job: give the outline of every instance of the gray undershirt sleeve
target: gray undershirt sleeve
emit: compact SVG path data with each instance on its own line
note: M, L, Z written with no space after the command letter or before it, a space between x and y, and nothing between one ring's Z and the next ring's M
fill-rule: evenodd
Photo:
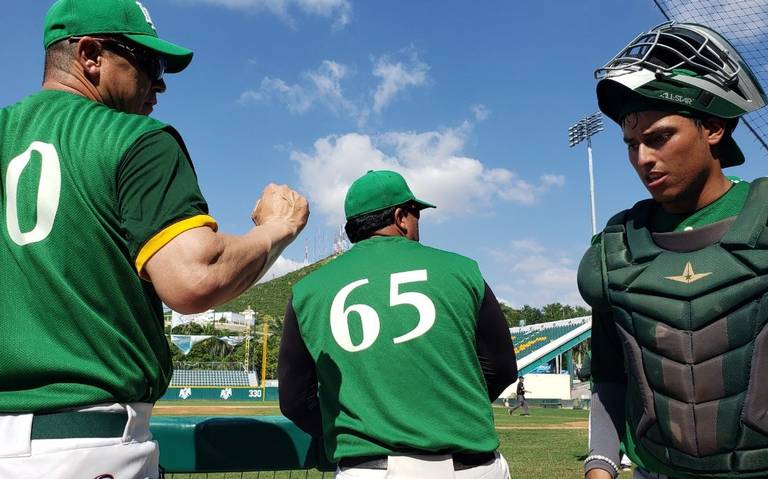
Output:
M626 392L626 384L603 382L593 384L593 391L590 404L589 447L589 456L600 455L608 458L618 466L620 462L619 446L620 438L624 435L625 421L624 407ZM602 469L612 474L615 479L617 474L613 467L604 460L594 459L585 464L585 473L594 468Z

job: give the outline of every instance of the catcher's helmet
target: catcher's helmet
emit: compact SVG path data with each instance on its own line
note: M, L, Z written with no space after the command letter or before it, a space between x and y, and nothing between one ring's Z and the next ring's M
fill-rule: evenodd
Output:
M601 111L619 124L627 113L643 110L673 111L695 117L716 117L733 120L729 122L729 130L735 127L740 116L763 107L768 100L759 82L749 67L732 45L714 30L698 24L667 22L639 35L604 66L596 70L598 104ZM729 158L723 158L723 167L743 163L743 155L728 134L736 150Z

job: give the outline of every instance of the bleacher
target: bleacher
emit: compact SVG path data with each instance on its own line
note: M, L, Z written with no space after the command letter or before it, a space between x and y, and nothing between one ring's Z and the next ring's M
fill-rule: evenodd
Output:
M229 387L234 386L249 386L248 372L241 370L196 370L178 369L173 372L170 387L212 386L225 386Z
M557 355L562 353L590 336L591 317L583 317L510 328L510 333L514 344L518 363L521 373L528 373L536 367L550 360Z

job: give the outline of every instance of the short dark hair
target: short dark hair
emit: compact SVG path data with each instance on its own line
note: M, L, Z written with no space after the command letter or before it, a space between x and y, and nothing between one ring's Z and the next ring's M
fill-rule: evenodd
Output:
M45 78L55 70L64 71L68 70L73 60L73 50L74 48L68 38L49 45L45 52L44 77Z
M402 205L395 206L357 216L349 219L345 225L345 230L350 242L355 243L366 239L372 236L374 232L389 225L394 224L394 211Z

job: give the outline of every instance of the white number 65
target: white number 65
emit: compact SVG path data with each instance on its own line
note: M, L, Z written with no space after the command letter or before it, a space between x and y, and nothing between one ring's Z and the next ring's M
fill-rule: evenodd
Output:
M356 352L364 350L371 346L377 339L380 331L380 322L379 315L371 306L364 304L353 304L345 308L345 303L348 296L354 289L369 283L369 279L361 279L345 286L337 293L332 302L330 313L330 323L332 335L339 346L350 352ZM394 344L407 342L425 334L434 325L436 314L434 305L430 298L421 293L413 292L400 293L399 286L407 283L427 281L427 270L417 270L392 274L390 278L390 306L409 304L415 307L419 314L419 321L414 329L403 335L393 339ZM357 312L360 317L363 335L362 340L358 345L353 344L349 330L348 317L351 312Z

